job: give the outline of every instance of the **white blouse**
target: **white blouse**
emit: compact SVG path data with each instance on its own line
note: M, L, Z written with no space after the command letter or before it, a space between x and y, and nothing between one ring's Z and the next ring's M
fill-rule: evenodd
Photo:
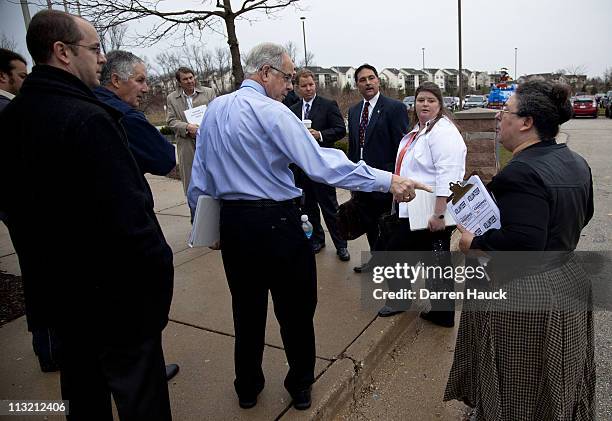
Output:
M414 129L403 138L399 146L396 158L396 165L402 150L414 132L418 133L406 152L402 161L400 172L401 176L413 179L426 184L432 187L436 196L448 197L451 193L449 187L449 182L456 182L463 179L465 172L466 153L467 151L465 143L460 133L454 124L446 117L442 117L433 127L429 133L425 133L433 120L428 121L421 130L418 123ZM407 203L399 203L399 216L403 218L409 217Z

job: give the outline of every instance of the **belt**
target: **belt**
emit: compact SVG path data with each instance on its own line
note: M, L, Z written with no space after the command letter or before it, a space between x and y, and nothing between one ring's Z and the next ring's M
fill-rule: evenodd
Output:
M268 199L250 200L221 200L221 207L254 207L258 208L275 207L291 207L299 205L299 197L293 199L282 201L276 201Z

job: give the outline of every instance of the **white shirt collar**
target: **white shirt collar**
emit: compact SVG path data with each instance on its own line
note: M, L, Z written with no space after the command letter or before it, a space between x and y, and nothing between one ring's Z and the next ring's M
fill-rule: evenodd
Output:
M370 105L369 110L373 110L374 109L376 105L380 95L380 90L373 98L367 101ZM366 101L364 98L363 102L364 106Z
M9 92L5 91L1 89L0 90L0 95L4 96L10 100L12 100L15 96L15 95Z
M316 93L310 101L305 101L303 100L304 105L307 104L309 104L312 109L312 106L313 102L316 97Z
M425 123L424 127L420 127L420 122L417 122L416 124L410 132L411 133L416 131L420 131L419 132L423 129L427 129L432 122L437 118L435 117L432 118ZM440 118L442 119L446 119L445 115Z

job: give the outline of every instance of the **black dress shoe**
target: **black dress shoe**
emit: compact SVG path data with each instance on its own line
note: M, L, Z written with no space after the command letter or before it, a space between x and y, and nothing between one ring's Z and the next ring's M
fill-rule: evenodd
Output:
M321 251L321 249L325 247L325 243L312 243L312 249L315 255Z
M255 406L257 403L258 396L263 389L263 386L257 388L257 390L253 393L243 394L238 396L239 400L239 406L243 409L249 409Z
M169 364L165 366L166 376L167 381L170 381L179 371L179 366L176 364Z
M54 372L59 371L59 367L57 363L53 361L43 361L45 360L39 358L39 362L41 371L46 373L49 372Z
M249 409L253 407L257 404L257 395L253 396L245 397L239 397L239 406L243 409Z
M378 316L381 317L388 317L404 312L404 310L396 310L386 305L385 304L378 312Z
M312 402L311 397L311 389L310 388L303 390L296 393L292 394L293 401L293 405L296 410L305 410L310 408Z
M354 272L359 273L367 273L372 271L372 266L369 261L359 266L357 266L353 268Z
M441 312L431 311L429 312L420 312L420 318L421 318L442 327L450 328L454 327L454 311L452 318L445 314L450 312Z
M337 251L338 258L342 261L349 261L350 259L350 255L347 249L348 248L342 247L344 248L338 248Z

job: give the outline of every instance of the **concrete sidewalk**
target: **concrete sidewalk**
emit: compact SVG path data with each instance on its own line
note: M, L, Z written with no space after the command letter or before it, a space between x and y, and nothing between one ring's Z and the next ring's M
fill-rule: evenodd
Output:
M317 257L318 279L318 305L315 320L317 343L316 382L313 387L313 405L310 411L295 411L290 404L290 397L282 385L287 369L283 348L271 301L269 306L264 361L266 386L255 409L240 410L233 387L233 329L230 297L219 252L205 248L191 249L185 244L190 229L189 212L184 199L180 182L163 177L149 176L149 181L155 197L155 210L167 240L174 252L175 286L169 324L164 333L165 361L179 363L181 370L169 385L173 417L177 420L232 419L250 419L255 420L332 418L368 379L369 374L401 334L415 328L415 312L409 312L392 318L382 319L376 317L376 307L367 308L362 304L360 275L353 273L352 267L360 263L362 250L368 250L365 237L348 243L352 258L348 263L338 261L331 239L327 238L327 245ZM31 347L31 338L26 329L25 317L21 317L0 328L0 399L60 399L58 375L41 373ZM17 260L4 225L0 223L0 270L19 275ZM348 192L339 190L339 202L348 200Z

